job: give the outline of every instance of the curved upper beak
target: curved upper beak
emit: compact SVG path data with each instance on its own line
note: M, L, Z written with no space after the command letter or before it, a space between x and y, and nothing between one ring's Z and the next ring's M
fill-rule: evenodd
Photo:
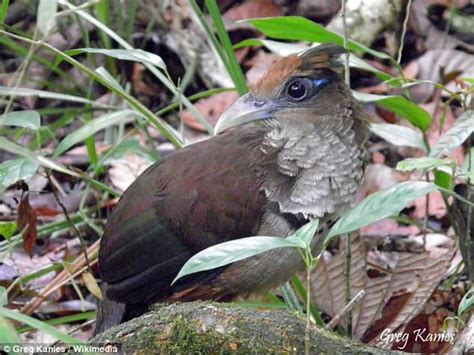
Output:
M242 124L261 119L270 118L273 112L276 108L276 105L270 100L256 99L252 94L248 93L244 95L231 106L220 116L214 129L214 136L228 129Z

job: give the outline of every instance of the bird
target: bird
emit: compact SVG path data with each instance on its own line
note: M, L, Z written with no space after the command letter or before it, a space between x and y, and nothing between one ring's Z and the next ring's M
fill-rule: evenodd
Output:
M304 264L298 251L293 248L281 248L272 250L226 266L186 276L171 285L182 266L195 254L209 247L226 241L258 235L287 237L310 220L318 218L320 223L311 247L313 252L320 253L325 233L351 205L362 181L367 157L368 121L360 104L342 78L343 66L339 57L347 51L336 44L326 43L277 60L260 79L219 118L213 137L178 150L154 164L139 176L124 193L108 219L99 249L99 272L103 284L104 298L99 307L95 334L145 313L152 304L200 300L229 301L252 294L264 292L290 279Z

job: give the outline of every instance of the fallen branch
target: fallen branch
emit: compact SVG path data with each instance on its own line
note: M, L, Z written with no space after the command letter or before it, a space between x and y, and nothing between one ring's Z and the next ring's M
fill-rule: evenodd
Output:
M112 328L90 340L92 344L100 346L114 345L126 353L196 353L211 354L235 352L247 354L254 353L303 353L305 346L304 338L305 330L305 322L287 310L266 310L240 307L235 305L200 302L153 306L154 310L142 316ZM340 337L329 331L313 327L311 334L311 353L326 353L330 354L343 353L385 354L394 354L394 352L373 348L352 340Z

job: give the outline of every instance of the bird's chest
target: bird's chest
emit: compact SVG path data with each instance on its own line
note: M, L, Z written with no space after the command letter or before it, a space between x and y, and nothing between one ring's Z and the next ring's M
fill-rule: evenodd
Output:
M301 215L305 217L321 218L330 215L340 216L351 204L363 178L364 154L364 149L356 143L355 134L350 125L345 125L342 120L339 125L319 129L314 127L309 128L302 134L287 138L281 132L281 128L276 134L273 130L267 135L262 148L263 153L271 157L272 164L265 168L265 178L261 186L268 200L278 205L278 212L286 214ZM278 219L274 220L278 224Z

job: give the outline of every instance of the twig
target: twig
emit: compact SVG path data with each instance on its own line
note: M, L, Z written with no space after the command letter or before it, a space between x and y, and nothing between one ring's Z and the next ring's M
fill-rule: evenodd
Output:
M351 291L351 281L350 277L351 271L351 239L349 235L346 235L345 246L346 253L345 258L345 271L346 301L350 305ZM343 33L344 47L347 52L345 56L345 80L346 84L350 87L350 79L349 52L347 51L348 43L348 39L346 17L346 4L347 0L342 0L342 9L341 14L343 22ZM347 314L347 330L350 337L352 336L352 317L350 309Z
M87 269L86 265L85 258L81 253L70 265L68 270L63 270L40 291L38 295L33 298L22 307L21 312L27 315L31 315L38 306L53 292L69 281L70 279L79 275ZM89 260L92 260L92 264L96 264L99 245L99 239L87 248L87 253L90 257Z
M310 336L310 301L311 293L310 289L311 285L311 268L307 266L306 275L306 318L305 339L305 354L310 354L311 341Z
M51 188L54 197L61 209L66 219L71 226L80 242L81 248L85 258L87 268L88 268L90 272L90 264L89 259L87 254L86 245L81 233L78 229L74 223L70 218L69 214L66 208L60 199L55 188ZM49 170L46 171L46 176L48 180L52 187L55 186L52 180L51 174Z
M365 290L361 290L340 312L336 314L333 318L325 327L325 329L333 329L345 315L352 311L352 309L360 303L365 295Z
M342 9L341 14L343 21L343 44L345 49L347 50L348 48L348 38L346 20L346 4L347 0L343 0L342 3ZM345 81L348 86L350 86L350 74L349 57L350 55L348 51L345 56L345 64L344 62L345 70Z
M404 42L406 34L409 17L410 15L412 0L408 0L405 17L403 24L402 33L401 35L399 48L398 50L397 63L400 64L402 56L403 46L404 48Z
M351 299L351 263L352 259L351 244L351 236L346 234L345 243L345 274L346 288L345 286L346 294L346 303L350 305ZM347 332L349 337L352 337L352 312L349 310L347 314Z

